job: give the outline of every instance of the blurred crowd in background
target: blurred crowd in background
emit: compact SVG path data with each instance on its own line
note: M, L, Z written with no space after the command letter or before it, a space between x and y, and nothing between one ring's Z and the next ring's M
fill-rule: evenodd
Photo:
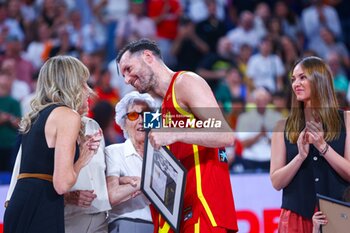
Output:
M121 131L114 122L114 106L125 94L133 90L119 75L115 60L118 51L128 42L142 38L154 39L160 46L165 63L174 70L186 70L196 72L208 82L230 125L238 133L234 148L227 148L232 172L267 172L269 168L271 131L278 119L288 116L289 102L291 93L290 80L290 71L294 64L302 57L314 55L322 58L328 63L334 75L334 85L341 108L347 109L350 102L349 80L350 74L350 4L345 0L286 0L282 1L268 0L264 1L254 0L7 0L0 0L0 171L12 171L11 167L2 163L2 157L10 154L14 157L13 149L16 143L17 127L20 117L30 112L30 101L35 90L36 81L40 67L48 58L57 55L69 55L77 57L89 68L91 75L89 83L97 95L90 99L90 115L99 123L103 131L107 145L125 140Z

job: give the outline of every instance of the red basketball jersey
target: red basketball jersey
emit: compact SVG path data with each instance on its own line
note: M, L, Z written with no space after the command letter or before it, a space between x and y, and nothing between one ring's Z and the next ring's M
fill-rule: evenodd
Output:
M187 170L187 179L185 191L180 233L185 231L186 226L196 224L200 216L204 216L204 220L208 222L210 226L225 228L234 232L238 230L235 209L228 168L228 163L220 161L219 148L209 148L197 145L176 142L168 146L170 150L180 161ZM176 95L174 85L176 78L180 76L183 72L177 72L173 77L162 104L162 116L166 123L179 121L188 118L192 119L196 118L193 114L181 108L176 101ZM164 221L156 211L151 207L153 220L155 225L155 232L173 232L164 222Z

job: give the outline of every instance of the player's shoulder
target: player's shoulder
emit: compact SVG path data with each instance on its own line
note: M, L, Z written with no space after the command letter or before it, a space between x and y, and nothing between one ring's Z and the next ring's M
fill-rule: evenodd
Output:
M192 85L201 84L206 84L206 82L202 77L195 73L190 71L184 71L180 73L175 82L175 83L177 86L181 86L185 88L191 88L195 87Z

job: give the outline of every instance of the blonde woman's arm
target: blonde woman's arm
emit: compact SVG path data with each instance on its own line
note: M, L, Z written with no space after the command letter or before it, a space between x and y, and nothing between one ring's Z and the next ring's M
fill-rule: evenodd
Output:
M55 157L53 179L53 184L55 189L58 194L63 194L69 191L75 183L81 169L90 161L99 145L99 139L93 137L86 141L80 148L80 153L79 158L74 164L74 159L76 148L76 144L81 126L81 117L78 113L67 107L58 107L53 110L48 119L45 128L45 134L49 147L55 147Z

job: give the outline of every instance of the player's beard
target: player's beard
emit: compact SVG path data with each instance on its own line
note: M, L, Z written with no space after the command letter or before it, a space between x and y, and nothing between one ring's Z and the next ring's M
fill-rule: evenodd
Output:
M144 68L144 72L143 70L141 78L139 76L139 87L134 87L141 93L146 93L153 92L154 90L158 85L154 72L148 67L147 66Z

